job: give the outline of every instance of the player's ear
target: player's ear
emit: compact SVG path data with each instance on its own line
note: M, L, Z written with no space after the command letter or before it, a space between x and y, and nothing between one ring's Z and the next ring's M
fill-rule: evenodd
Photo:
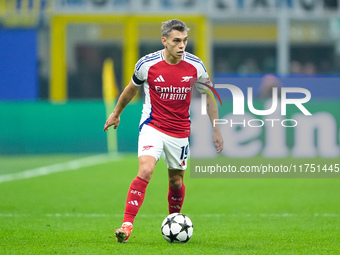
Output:
M166 37L162 37L161 39L162 43L164 46L165 48L167 44L165 43L167 42Z

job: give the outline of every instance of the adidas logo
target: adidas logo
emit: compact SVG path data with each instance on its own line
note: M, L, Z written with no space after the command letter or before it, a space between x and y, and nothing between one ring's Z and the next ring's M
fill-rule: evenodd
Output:
M153 81L156 82L165 82L164 77L163 79L162 75L160 75Z
M132 205L138 206L138 202L139 201L135 200L133 201L127 202Z
M181 206L179 205L173 205L169 207L171 207L171 208L180 210L181 208Z

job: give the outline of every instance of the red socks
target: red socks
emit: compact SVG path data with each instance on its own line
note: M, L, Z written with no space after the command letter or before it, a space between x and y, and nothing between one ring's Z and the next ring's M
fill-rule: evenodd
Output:
M149 182L144 180L137 176L132 182L129 189L127 197L123 222L129 222L133 224L135 218L144 200L146 188ZM183 183L180 189L175 189L169 186L168 198L169 206L169 214L174 213L179 213L182 207L185 195L185 186Z
M126 202L124 218L123 222L129 222L133 223L134 219L138 212L144 200L146 188L149 182L145 180L144 180L137 176L132 182L129 189Z
M169 184L168 200L169 204L169 214L176 213L180 213L184 201L185 193L185 186L183 183L180 189L176 189L172 188Z

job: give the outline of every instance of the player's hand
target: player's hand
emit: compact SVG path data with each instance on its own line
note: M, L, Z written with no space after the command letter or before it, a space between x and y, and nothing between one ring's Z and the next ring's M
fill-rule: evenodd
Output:
M118 126L120 121L120 117L116 115L113 113L111 113L106 121L105 125L104 126L104 131L107 131L110 126L113 126L114 129L117 129Z
M219 129L218 130L214 130L212 138L213 138L213 141L216 149L216 153L220 153L223 149L223 138Z

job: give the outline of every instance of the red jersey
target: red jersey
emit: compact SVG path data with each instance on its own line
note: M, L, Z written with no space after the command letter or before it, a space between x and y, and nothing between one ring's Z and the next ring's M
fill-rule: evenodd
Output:
M145 56L137 62L132 80L135 86L144 86L145 96L145 100L140 125L140 131L143 125L150 125L160 131L171 136L182 138L190 136L190 118L189 109L191 100L192 88L192 79L196 80L207 79L209 78L205 67L202 61L192 54L185 52L182 57L182 59L178 64L172 65L167 63L164 59L163 54L163 49L154 53Z

